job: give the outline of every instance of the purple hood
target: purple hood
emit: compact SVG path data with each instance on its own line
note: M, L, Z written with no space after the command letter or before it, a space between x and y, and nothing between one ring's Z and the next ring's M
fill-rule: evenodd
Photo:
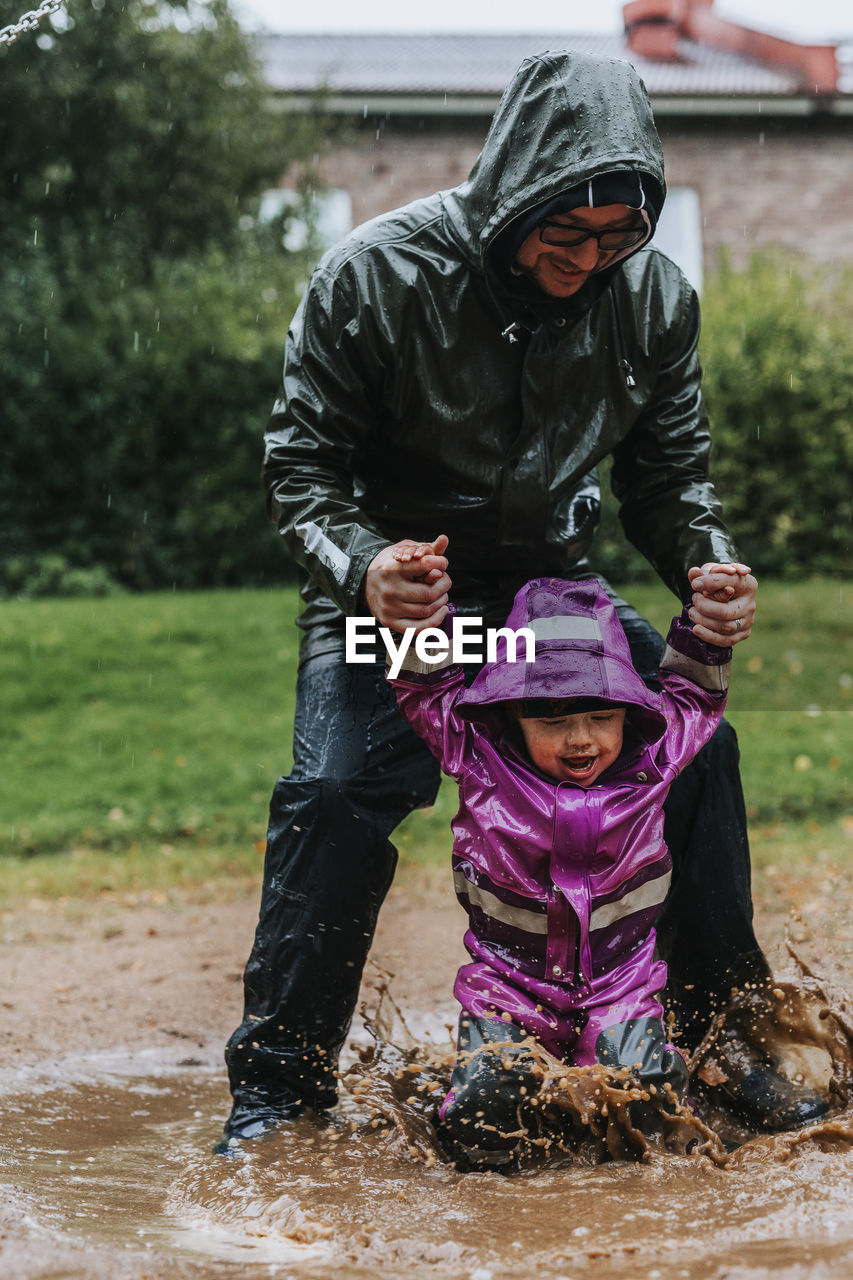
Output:
M506 637L498 637L496 660L485 665L456 704L459 714L471 720L488 719L498 703L529 698L596 698L627 705L634 730L649 744L661 739L667 726L659 695L646 686L632 665L628 641L611 601L596 579L572 582L553 578L532 579L517 594L505 626L514 631L529 627L536 637L536 657L533 663L524 662L524 642L517 645L518 661L508 663Z

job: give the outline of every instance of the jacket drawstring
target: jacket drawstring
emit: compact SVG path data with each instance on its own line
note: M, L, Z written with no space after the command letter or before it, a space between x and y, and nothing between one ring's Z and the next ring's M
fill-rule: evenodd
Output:
M633 368L629 361L621 317L615 297L611 291L611 295L621 357L619 361L619 367L624 373L626 385L630 390L636 387L636 381L633 375Z
M511 318L511 314L501 301L496 292L489 278L488 274L484 274L484 280L491 300L497 311L501 321L506 326L501 329L501 338L512 344L516 344L521 341L521 337L524 332L530 332L529 328L519 321Z

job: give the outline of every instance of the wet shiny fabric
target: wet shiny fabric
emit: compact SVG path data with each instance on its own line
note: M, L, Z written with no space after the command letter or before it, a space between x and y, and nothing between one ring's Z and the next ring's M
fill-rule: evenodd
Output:
M392 677L401 712L459 786L459 807L453 822L453 871L457 896L468 917L464 943L472 962L459 968L453 992L464 1010L476 1016L506 1016L555 1053L574 1038L578 1011L611 1010L610 1021L663 1013L653 996L665 986L667 968L655 955L656 937L653 925L671 883L672 861L663 836L665 802L673 780L709 741L722 719L730 651L704 645L683 615L672 620L659 673L661 691L648 689L632 664L628 641L612 601L600 581L537 578L522 586L507 617L507 634L529 626L537 639L535 662L516 662L501 641L467 688L458 662L424 671L416 661ZM588 786L559 776L560 766L536 769L522 746L509 705L550 697L597 698L625 707L627 729L617 758Z
M260 917L244 980L245 1018L225 1047L236 1125L254 1111L288 1114L294 1102L323 1109L336 1101L334 1069L355 1008L361 975L381 904L392 879L397 855L388 837L411 809L433 803L439 784L438 763L402 718L381 665L347 666L341 650L309 659L299 670L293 772L278 782L272 799ZM689 1046L698 1042L716 1005L725 1001L733 982L765 978L769 972L752 931L748 848L734 732L725 723L673 786L666 804L666 837L673 859L673 888L658 921L661 950L669 965L671 999ZM615 603L638 669L645 678L656 671L664 641L636 611L617 598Z

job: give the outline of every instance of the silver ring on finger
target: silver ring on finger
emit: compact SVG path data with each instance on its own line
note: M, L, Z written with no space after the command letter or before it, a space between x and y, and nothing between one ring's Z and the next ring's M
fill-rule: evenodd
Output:
M740 618L734 620L734 625L736 632L740 632L742 628L742 624Z

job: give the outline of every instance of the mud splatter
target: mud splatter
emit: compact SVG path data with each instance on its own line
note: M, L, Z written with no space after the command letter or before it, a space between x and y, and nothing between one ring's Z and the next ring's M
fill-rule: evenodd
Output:
M590 1167L613 1160L651 1161L664 1155L697 1155L720 1168L734 1167L734 1151L756 1136L732 1111L739 1076L757 1061L768 1063L794 1084L814 1089L836 1112L848 1105L853 1089L853 1000L843 988L814 972L789 938L786 945L797 970L789 977L734 993L691 1059L688 1101L681 1104L670 1091L647 1091L627 1070L613 1071L601 1066L575 1068L560 1062L531 1040L525 1043L540 1080L537 1096L525 1100L526 1125L519 1110L519 1152L508 1172L529 1173L542 1168ZM390 1148L430 1167L447 1161L436 1131L436 1110L448 1087L454 1058L451 1051L427 1051L415 1042L391 996L387 976L378 975L375 1007L361 1012L372 1038L341 1081L359 1107L369 1111L368 1127L385 1130ZM829 1119L796 1136L792 1150L807 1142L838 1150L851 1140L848 1122ZM784 1141L760 1144L761 1159L780 1160ZM644 1108L643 1130L634 1121L636 1104ZM502 1052L499 1044L484 1051Z

